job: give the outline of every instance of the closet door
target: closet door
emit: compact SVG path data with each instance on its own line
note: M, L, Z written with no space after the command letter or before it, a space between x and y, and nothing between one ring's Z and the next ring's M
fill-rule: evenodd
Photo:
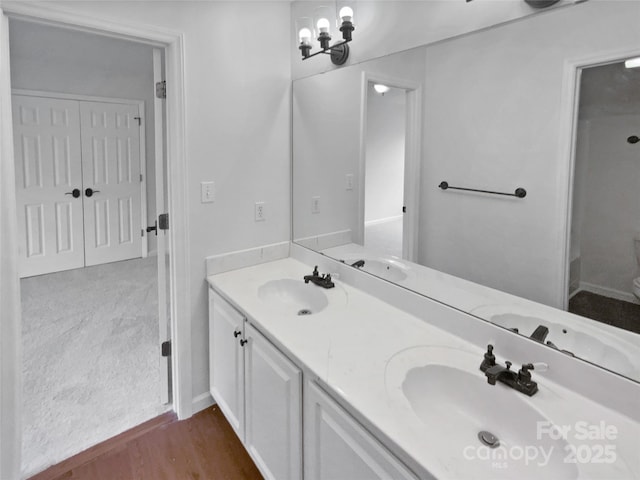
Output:
M16 172L16 188L19 237L20 275L24 277L77 268L84 267L83 210L80 134L80 125L77 101L17 95L13 95L12 102Z
M140 128L136 119L139 115L138 106L130 105L93 102L80 102L83 186L84 192L85 262L88 266L140 257L142 253L142 239L140 159Z

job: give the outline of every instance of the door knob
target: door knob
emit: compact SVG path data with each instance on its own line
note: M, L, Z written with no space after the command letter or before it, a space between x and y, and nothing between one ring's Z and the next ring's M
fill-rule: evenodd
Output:
M70 192L66 192L65 195L71 195L75 198L76 198L80 197L81 193L81 192L77 187Z
M101 192L98 190L94 190L90 188L88 188L85 190L85 194L87 197L91 197L93 194Z

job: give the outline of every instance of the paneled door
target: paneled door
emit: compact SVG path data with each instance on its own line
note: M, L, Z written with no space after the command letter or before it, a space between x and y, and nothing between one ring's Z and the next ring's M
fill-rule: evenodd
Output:
M138 106L95 102L80 102L83 191L84 197L85 262L86 266L141 257L142 239L141 233L140 156L140 131L137 119L140 115Z
M20 271L22 277L84 267L83 212L80 128L78 101L13 95L14 147L15 151L17 211L19 230L19 241Z

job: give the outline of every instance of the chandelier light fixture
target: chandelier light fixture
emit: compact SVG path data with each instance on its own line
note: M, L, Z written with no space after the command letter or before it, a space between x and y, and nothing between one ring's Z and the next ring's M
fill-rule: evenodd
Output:
M330 55L332 63L336 65L341 65L345 63L349 55L349 47L348 43L352 41L352 33L355 28L353 21L354 13L354 6L345 4L340 6L335 24L334 29L338 29L342 35L342 41L331 45L332 35L332 23L331 18L334 16L330 7L322 6L315 9L313 19L309 17L301 17L296 22L297 39L299 43L299 50L301 51L303 60L313 57L320 54L326 54ZM320 50L311 54L312 46L312 39L316 38L320 45Z

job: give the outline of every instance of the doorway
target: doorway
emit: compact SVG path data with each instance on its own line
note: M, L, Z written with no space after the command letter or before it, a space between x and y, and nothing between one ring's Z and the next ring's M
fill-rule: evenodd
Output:
M379 83L369 82L367 92L367 119L365 181L364 246L368 251L383 252L399 258L403 258L403 221L405 166L406 122L406 90Z
M20 335L21 327L19 278L17 256L17 231L12 121L10 113L11 93L9 42L9 18L29 19L43 24L64 26L115 38L139 41L163 51L165 72L173 87L166 90L166 145L167 189L172 193L166 201L172 224L166 236L171 252L167 288L170 292L171 336L172 405L180 420L192 415L191 330L191 315L190 272L186 194L188 190L185 161L185 131L183 33L155 28L135 21L115 23L105 18L79 16L70 12L23 2L2 5L0 23L0 102L2 106L0 118L0 199L0 230L4 233L0 238L0 257L3 267L0 271L0 295L3 307L0 311L0 355L3 367L0 373L0 411L4 412L0 434L0 478L18 478L21 464L22 386Z
M10 27L14 122L18 221L23 223L25 260L40 259L41 267L22 276L37 275L22 279L23 413L22 418L23 448L22 475L32 474L170 409L168 364L159 347L168 331L167 256L159 247L166 232L157 230L155 218L165 212L164 135L162 104L156 105L154 83L161 72L161 51L144 44L20 20L11 20ZM62 198L36 198L37 193L27 192L31 186L61 194ZM74 253L80 264L63 263L50 255ZM115 93L126 99L143 99L139 102L117 100ZM149 135L141 135L143 122Z
M364 246L367 251L413 261L417 259L417 241L419 210L419 191L421 139L421 87L413 83L363 72L361 106L361 126L359 177L364 187L359 190L359 209L356 242Z
M636 67L627 58L579 68L578 108L575 124L575 136L571 223L568 269L568 311L640 334L640 214L640 92L640 68Z

